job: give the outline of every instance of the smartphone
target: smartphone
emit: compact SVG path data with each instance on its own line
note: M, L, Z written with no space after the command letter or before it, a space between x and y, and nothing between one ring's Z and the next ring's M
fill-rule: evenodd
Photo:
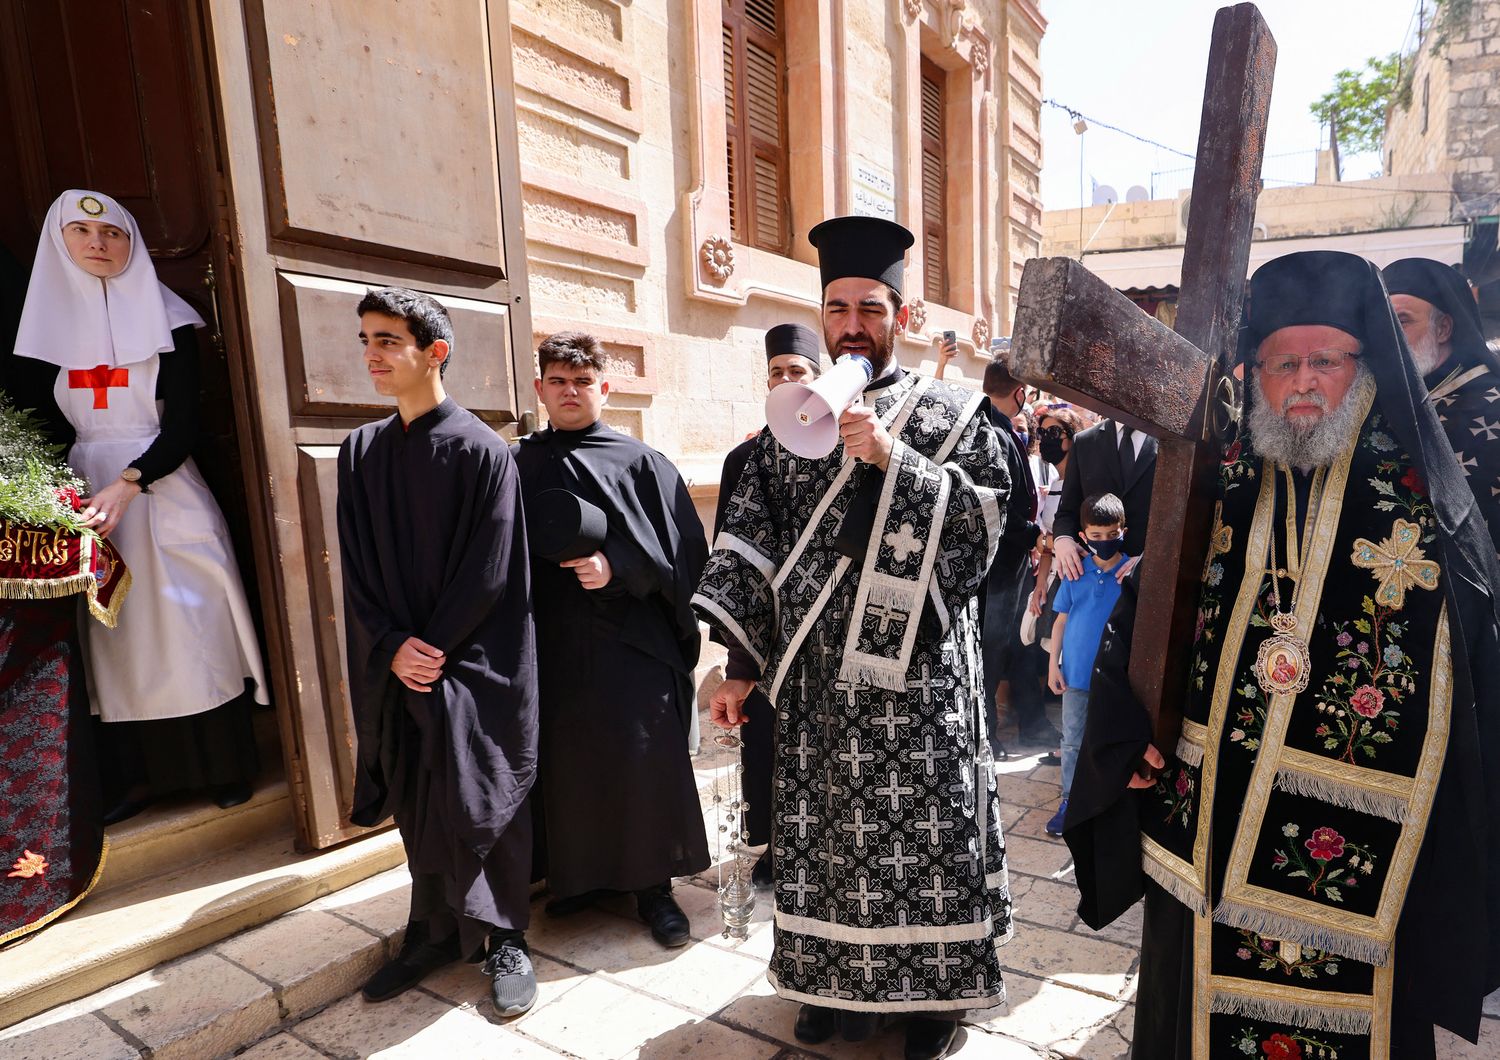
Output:
M956 342L956 331L952 330L946 330L942 332L943 339L945 344L950 344Z

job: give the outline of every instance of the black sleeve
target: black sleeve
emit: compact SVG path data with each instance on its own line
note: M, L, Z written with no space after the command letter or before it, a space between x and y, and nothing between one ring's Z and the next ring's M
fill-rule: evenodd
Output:
M1057 509L1053 521L1053 534L1058 537L1078 538L1080 533L1080 509L1083 502L1080 463L1088 457L1081 452L1076 438L1065 475Z
M144 453L131 464L141 471L140 486L145 487L176 470L189 456L198 437L199 382L198 345L193 325L185 325L172 331L175 349L161 354L155 397L163 402L160 433Z

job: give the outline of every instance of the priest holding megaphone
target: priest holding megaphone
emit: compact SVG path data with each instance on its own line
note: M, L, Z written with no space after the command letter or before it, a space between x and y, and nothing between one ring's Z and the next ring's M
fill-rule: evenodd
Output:
M745 721L744 702L756 688L774 705L776 756L771 810L775 942L769 976L779 995L801 1003L795 1034L804 1043L869 1038L891 1017L907 1017L905 1056L919 1060L947 1055L964 1011L997 1006L1005 997L996 945L1010 937L1011 912L997 799L985 730L975 594L998 546L1010 484L996 434L977 392L902 370L895 358L896 339L905 326L904 257L914 238L903 226L875 217L840 217L818 224L808 235L819 254L823 337L835 366L812 383L782 383L767 398L768 429L752 443L693 602L701 617L752 661L752 673L726 679L712 699L714 721L728 729Z

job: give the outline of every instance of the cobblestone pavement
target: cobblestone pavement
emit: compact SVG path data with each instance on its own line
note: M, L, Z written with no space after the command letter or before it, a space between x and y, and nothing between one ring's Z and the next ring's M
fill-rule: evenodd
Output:
M764 976L771 945L769 896L761 892L749 938L738 942L721 938L714 871L678 883L675 894L692 921L692 942L672 952L655 945L627 899L562 920L547 917L538 898L529 938L542 992L534 1010L511 1022L489 1021L488 984L471 966L451 966L400 998L377 1006L350 995L242 1053L247 1060L372 1056L641 1057L713 1056L722 1060L804 1056L892 1058L901 1056L902 1036L898 1028L857 1046L838 1042L812 1048L797 1044L792 1033L797 1005L775 997ZM967 1058L1116 1057L1128 1054L1137 958L1138 910L1100 934L1079 925L1067 848L1043 832L1056 801L1058 768L1037 765L1038 752L1001 763L1000 784L1017 921L1015 938L1001 951L1010 1001L1005 1009L972 1014L961 1033L961 1055ZM698 776L707 797L715 762L699 759Z

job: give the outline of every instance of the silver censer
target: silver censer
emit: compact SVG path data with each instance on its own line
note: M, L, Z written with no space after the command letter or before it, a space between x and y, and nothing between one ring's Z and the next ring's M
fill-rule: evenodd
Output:
M718 813L719 848L733 859L726 875L723 855L719 859L719 876L718 897L725 938L746 939L755 908L755 890L751 876L759 855L747 845L745 815L748 806L743 797L743 777L742 740L736 734L722 733L713 737L716 745L738 752L734 764L725 770L727 777L722 789L716 774L713 799Z

